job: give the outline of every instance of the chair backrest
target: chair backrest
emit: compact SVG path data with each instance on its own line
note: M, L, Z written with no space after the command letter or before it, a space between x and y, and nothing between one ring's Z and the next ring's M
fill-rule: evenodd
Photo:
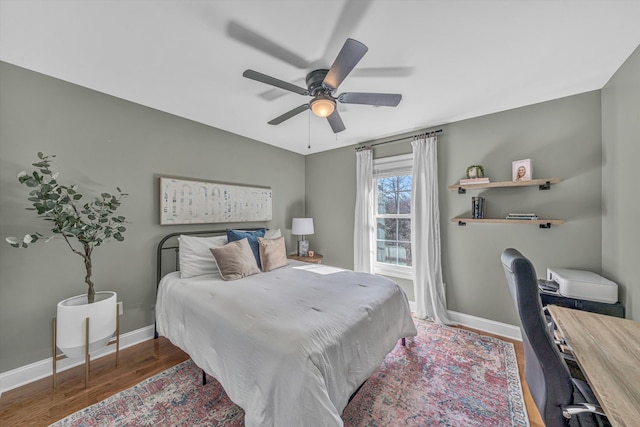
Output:
M525 377L535 403L544 421L547 426L561 426L568 425L568 420L563 417L561 406L572 404L574 388L572 382L570 373L550 333L540 300L535 269L529 260L515 249L509 248L503 252L501 259L511 294L515 304L521 323L522 338L525 355Z

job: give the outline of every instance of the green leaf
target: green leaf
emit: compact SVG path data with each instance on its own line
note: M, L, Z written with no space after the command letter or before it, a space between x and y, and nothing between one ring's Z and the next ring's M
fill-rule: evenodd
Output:
M38 158L43 159L44 157L44 156L42 152L38 152L37 154Z
M81 194L76 194L74 195L73 196L73 200L79 200L83 197L82 196Z
M118 232L122 233L126 231L126 228L123 226L121 226L117 228Z

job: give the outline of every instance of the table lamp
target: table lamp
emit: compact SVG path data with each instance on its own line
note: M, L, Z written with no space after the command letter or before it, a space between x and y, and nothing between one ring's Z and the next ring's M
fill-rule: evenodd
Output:
M303 238L297 242L298 246L298 256L308 256L309 243L308 240L305 240L305 235L309 235L314 234L314 227L312 218L293 218L292 225L292 235L299 235Z

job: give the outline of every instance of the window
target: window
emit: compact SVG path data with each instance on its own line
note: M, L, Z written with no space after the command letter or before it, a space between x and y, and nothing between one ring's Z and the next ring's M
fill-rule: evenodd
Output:
M374 271L379 274L412 279L411 232L411 222L412 154L374 160L374 184L375 199L374 216L376 225L375 232L376 257Z

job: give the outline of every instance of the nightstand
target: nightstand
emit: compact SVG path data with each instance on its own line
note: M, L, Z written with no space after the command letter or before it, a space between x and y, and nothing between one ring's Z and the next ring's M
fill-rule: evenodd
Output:
M322 263L323 255L315 253L313 257L305 256L299 256L295 254L288 255L287 258L290 259L306 262L311 263L321 264Z

